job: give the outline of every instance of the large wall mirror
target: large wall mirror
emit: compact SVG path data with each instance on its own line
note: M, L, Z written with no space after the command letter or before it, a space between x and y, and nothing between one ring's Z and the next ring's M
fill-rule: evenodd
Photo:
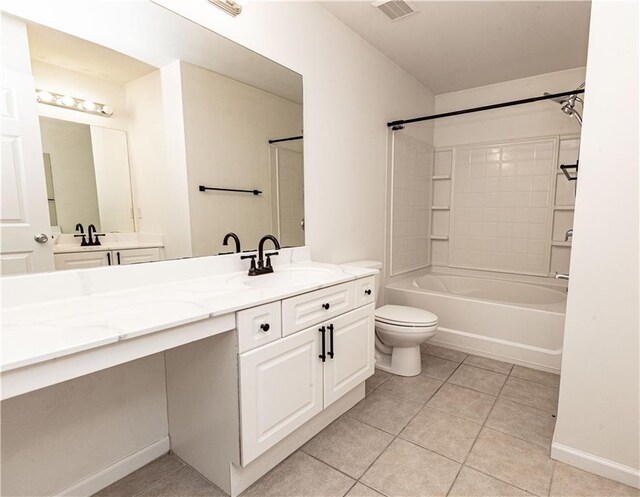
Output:
M235 251L235 244L222 245L225 234L235 232L241 240L243 251L255 250L262 235L275 234L283 247L304 245L304 197L302 76L148 1L127 6L127 17L136 8L140 21L135 36L124 36L125 29L105 30L106 20L95 12L86 19L91 26L69 26L61 14L10 12L11 18L25 24L38 114L34 122L39 130L52 247L56 270L213 255ZM119 16L117 3L111 3L107 15L115 19Z

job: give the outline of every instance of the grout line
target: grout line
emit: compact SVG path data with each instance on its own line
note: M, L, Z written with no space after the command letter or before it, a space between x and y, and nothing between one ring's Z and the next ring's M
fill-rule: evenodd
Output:
M150 484L133 495L133 497L137 496L148 490L149 490L158 484L164 481L179 471L186 467L191 467L186 464L182 459L178 458L182 464L182 466L172 471Z

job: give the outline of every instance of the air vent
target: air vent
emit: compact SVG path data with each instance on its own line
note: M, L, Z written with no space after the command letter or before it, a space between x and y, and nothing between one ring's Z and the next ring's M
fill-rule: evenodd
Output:
M391 20L394 21L404 18L413 14L416 12L408 3L403 0L381 0L383 1L374 2L372 5L377 8L386 16Z

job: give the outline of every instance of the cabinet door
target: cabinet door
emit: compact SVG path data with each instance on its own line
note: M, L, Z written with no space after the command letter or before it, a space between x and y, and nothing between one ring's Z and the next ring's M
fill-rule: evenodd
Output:
M113 250L114 264L119 265L125 265L146 262L160 261L160 250L157 248L142 248L138 249Z
M283 335L286 336L349 311L354 308L354 281L345 283L289 298L282 302L282 315Z
M86 251L88 252L74 253L66 253L54 254L55 268L57 270L65 270L91 268L105 266L109 266L108 251Z
M240 355L239 361L240 375L240 398L242 446L242 466L246 465L309 420L323 409L323 397L322 362L319 357L320 335L317 326Z
M326 340L327 358L324 364L324 409L374 373L374 305L370 304L323 323L327 327ZM331 337L333 333L333 346L331 346Z

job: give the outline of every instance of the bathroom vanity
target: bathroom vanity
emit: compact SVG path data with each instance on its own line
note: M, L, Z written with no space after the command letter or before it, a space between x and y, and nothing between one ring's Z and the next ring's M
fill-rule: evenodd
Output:
M130 456L129 472L170 449L230 495L238 494L364 396L364 380L374 372L374 270L311 262L308 248L282 249L272 274L250 277L245 273L249 263L231 255L117 268L70 271L2 279L4 332L1 380L3 401L155 354L164 353L169 440L157 446L155 452ZM89 495L123 476L120 461L97 478L91 477L75 486L76 494ZM34 282L41 291L32 292Z

